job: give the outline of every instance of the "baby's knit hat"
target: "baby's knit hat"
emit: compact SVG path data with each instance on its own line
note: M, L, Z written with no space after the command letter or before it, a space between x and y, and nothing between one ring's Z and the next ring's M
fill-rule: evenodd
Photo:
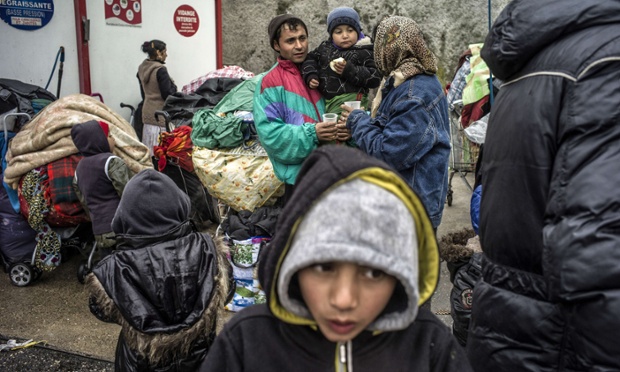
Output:
M328 32L331 35L334 29L338 26L344 24L348 25L352 27L357 31L358 37L361 35L361 31L360 18L358 13L353 9L349 7L339 7L334 9L329 13L327 18Z
M289 252L283 261L277 281L277 290L282 306L293 314L308 319L312 317L305 303L291 292L291 284L296 273L305 268L315 264L339 261L352 263L380 270L395 277L400 284L400 291L396 291L388 306L391 311L384 311L368 328L369 330L392 331L406 328L416 318L418 306L418 267L417 236L413 217L401 199L385 189L360 179L356 179L345 183L330 191L319 199L302 220L293 238Z

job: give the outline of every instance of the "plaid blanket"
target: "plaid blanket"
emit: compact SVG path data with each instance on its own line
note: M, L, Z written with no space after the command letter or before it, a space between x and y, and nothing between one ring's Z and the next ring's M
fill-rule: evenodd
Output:
M45 192L45 196L58 214L68 216L84 216L84 211L80 202L72 186L72 182L75 172L76 167L82 156L74 155L57 160L47 165L47 172L48 178Z
M45 233L47 229L46 224L52 227L66 227L75 226L81 223L90 221L71 186L71 181L80 157L72 156L55 161L48 165L37 168L28 172L20 181L18 192L21 213L28 221L31 227L36 231Z

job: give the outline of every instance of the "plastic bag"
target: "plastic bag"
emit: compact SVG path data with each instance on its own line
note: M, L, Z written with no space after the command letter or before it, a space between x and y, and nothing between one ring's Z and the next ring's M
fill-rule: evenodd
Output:
M464 130L465 136L471 141L477 144L484 144L487 129L489 113L480 119L472 123L466 128Z
M259 207L273 205L278 197L282 196L284 192L284 184L276 177L266 152L256 140L251 145L228 149L209 149L201 147L194 147L192 158L196 173L210 194L225 204L237 211L245 210L252 211Z
M231 240L232 244L229 251L229 258L233 271L233 276L235 283L235 291L232 300L224 307L227 310L236 312L246 307L266 302L266 297L258 282L256 268L260 251L271 238L258 236L243 241Z

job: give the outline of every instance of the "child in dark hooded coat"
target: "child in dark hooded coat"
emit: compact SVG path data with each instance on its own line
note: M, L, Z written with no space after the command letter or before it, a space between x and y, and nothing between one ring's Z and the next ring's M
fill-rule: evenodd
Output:
M108 124L102 121L91 120L87 122L73 126L71 130L71 137L79 152L84 156L77 165L73 182L74 189L82 205L89 214L92 224L92 228L98 249L106 255L115 245L115 236L112 231L111 222L118 206L125 186L133 174L121 158L113 155L115 143Z
M116 351L115 370L120 371L192 371L201 363L213 341L218 310L223 309L229 290L229 271L223 242L215 243L208 234L197 232L190 218L190 199L169 177L153 169L146 169L137 174L128 183L112 223L118 242L117 249L99 263L87 277L86 284L90 293L89 304L91 312L101 320L122 325Z

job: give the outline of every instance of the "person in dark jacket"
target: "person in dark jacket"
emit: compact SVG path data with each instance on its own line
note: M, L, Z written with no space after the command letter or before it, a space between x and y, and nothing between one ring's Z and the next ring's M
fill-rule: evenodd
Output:
M163 109L165 101L167 97L177 92L177 87L171 78L165 65L165 61L167 58L167 46L163 41L157 40L143 42L141 50L149 56L139 66L137 75L140 85L140 90L143 101L142 110L142 121L143 125L141 138L143 143L153 152L153 146L157 145L159 133L165 129L165 121L163 117L155 118L155 112Z
M77 165L73 181L73 187L82 205L87 212L91 220L93 233L96 241L98 250L104 255L109 253L114 247L116 243L115 235L112 229L111 223L120 201L125 186L133 174L126 164L120 157L113 155L115 148L115 142L108 124L102 121L92 120L81 124L75 125L71 128L71 137L78 151L84 156Z
M620 137L620 1L598 0L518 0L510 2L498 17L486 39L481 54L494 75L504 81L491 110L482 166L482 197L480 213L480 235L483 252L482 280L475 285L467 351L476 371L620 371L620 344L616 341L620 330L620 196L618 190L620 155L617 144Z
M352 110L348 107L342 116L347 120L346 125L358 147L366 153L384 161L397 170L421 199L435 229L440 224L448 189L448 165L451 148L450 143L450 127L447 102L443 88L436 75L437 69L436 58L426 45L421 31L415 21L407 17L391 16L383 19L377 27L374 48L375 59L377 66L385 78L373 103L371 116L362 110Z
M169 177L152 169L146 169L133 177L127 185L112 224L118 240L117 250L102 260L87 277L90 310L100 320L117 323L122 326L116 350L115 367L116 371L194 371L207 353L214 337L218 309L223 309L229 288L227 262L223 242L215 243L208 234L197 232L190 220L190 199Z
M419 308L432 294L438 282L439 260L437 244L431 223L420 200L401 177L384 163L347 146L327 145L314 151L303 164L291 199L280 215L275 237L259 256L259 280L267 295L267 303L250 307L241 311L226 324L201 367L200 371L464 371L471 370L463 350L443 323L427 309Z
M361 106L368 107L367 101L369 90L378 87L381 81L381 75L375 64L371 39L362 33L359 14L353 9L348 7L339 7L332 10L327 17L327 26L329 38L312 51L308 55L302 66L302 74L307 85L313 89L318 89L326 100L326 112L340 114L342 110L341 105L347 101L361 101Z

